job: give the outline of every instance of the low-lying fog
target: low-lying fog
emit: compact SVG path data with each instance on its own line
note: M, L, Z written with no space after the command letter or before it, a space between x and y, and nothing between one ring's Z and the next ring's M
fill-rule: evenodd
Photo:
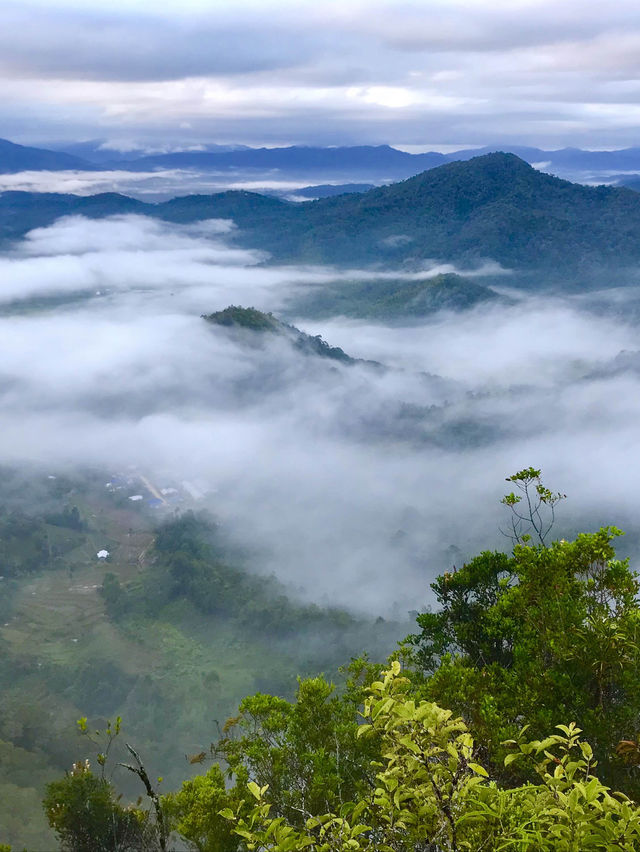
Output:
M68 193L85 196L103 192L118 192L148 202L158 202L170 199L178 195L195 194L210 194L231 190L242 190L276 195L295 200L307 200L296 196L296 190L310 185L325 184L343 184L349 182L350 176L342 173L292 174L283 173L279 170L236 169L199 171L195 169L177 169L156 169L143 172L137 172L118 169L99 171L65 170L59 171L32 170L15 173L0 173L0 192L11 191ZM391 182L392 176L383 174L357 176L355 180L376 183Z
M593 521L625 524L635 508L639 466L640 358L620 351L638 349L638 329L613 298L598 293L597 312L586 299L524 296L506 304L395 327L338 318L321 322L294 316L295 297L305 285L339 278L336 270L261 266L263 255L230 246L231 222L212 221L185 227L129 216L93 222L75 216L34 232L0 259L0 387L3 429L0 463L40 462L45 473L89 464L112 472L134 463L159 486L190 479L209 494L199 504L211 508L237 540L256 549L256 570L276 573L314 601L346 604L377 613L402 612L428 603L427 585L435 574L482 548L508 545L497 530L504 517L499 501L508 474L523 466L542 467L547 484L570 495L560 514L572 532ZM278 337L233 334L200 318L233 303L269 311L357 357L382 362L388 370L305 355Z
M243 190L275 195L294 201L306 201L309 197L297 195L296 190L313 185L336 184L340 185L352 182L380 185L398 180L397 176L380 171L349 173L320 171L315 173L288 171L277 169L244 169L236 168L199 170L195 168L156 168L145 171L132 171L115 168L103 171L63 170L52 171L36 170L0 174L0 192L12 191L68 193L84 196L104 192L118 192L148 202L166 201L178 195L195 194L209 194L231 190ZM594 171L569 171L555 170L553 174L566 180L588 185L615 184L623 177L637 175L638 171L618 171L613 175L610 170ZM540 171L549 172L549 161L532 164Z

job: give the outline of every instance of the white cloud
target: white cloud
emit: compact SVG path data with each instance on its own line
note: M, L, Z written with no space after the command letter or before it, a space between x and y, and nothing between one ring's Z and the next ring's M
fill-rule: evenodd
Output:
M119 170L106 170L101 172L69 170L70 171L26 171L10 174L0 174L0 191L10 191L67 193L81 195L90 195L102 192L127 191L133 187L137 194L144 194L154 189L159 183L173 185L177 185L184 173L179 170L164 170L160 172L131 172Z
M446 548L454 544L469 556L479 548L499 544L499 499L503 477L529 463L542 466L551 484L570 493L572 517L582 523L587 512L598 511L614 523L635 505L639 379L633 372L607 378L588 378L594 363L609 362L620 349L635 347L637 329L602 312L593 315L572 300L523 298L519 304L433 318L401 329L354 321L298 322L354 356L378 359L397 369L384 372L305 358L279 338L251 345L201 321L200 315L235 303L281 312L297 288L352 276L357 270L260 266L259 255L226 246L228 223L177 226L131 216L92 222L74 216L32 233L2 262L0 398L3 426L0 462L40 461L50 469L89 463L111 469L134 463L165 484L197 477L217 490L210 506L240 541L249 538L261 554L257 568L278 573L313 598L387 611L395 601L406 610L427 599L428 579L447 566ZM424 373L442 373L447 381L431 380ZM32 303L34 296L58 302Z

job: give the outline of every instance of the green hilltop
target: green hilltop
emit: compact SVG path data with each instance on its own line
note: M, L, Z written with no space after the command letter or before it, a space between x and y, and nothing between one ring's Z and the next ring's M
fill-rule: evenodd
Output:
M367 362L352 358L340 348L331 346L323 340L320 335L312 336L275 318L271 313L264 313L252 307L229 306L225 309L202 317L208 322L244 333L268 333L280 336L290 342L295 349L305 355L317 356L341 362L345 364L366 363L371 364L375 362Z
M296 304L296 309L305 316L324 317L338 314L349 317L391 321L414 319L427 316L441 310L466 310L482 304L507 301L490 289L469 278L453 273L442 273L437 275L416 280L377 278L367 280L337 281L309 290Z
M354 267L373 266L420 268L427 260L450 261L470 270L489 258L519 273L566 276L578 282L595 274L632 267L640 260L640 195L624 187L584 186L541 173L513 154L493 153L436 167L409 179L358 194L346 194L305 203L293 203L244 191L182 197L154 205L110 193L88 198L66 195L7 192L0 194L0 239L13 239L38 226L49 224L61 215L78 214L94 218L123 213L135 213L185 224L210 218L232 218L237 225L235 243L268 251L273 262L335 263Z

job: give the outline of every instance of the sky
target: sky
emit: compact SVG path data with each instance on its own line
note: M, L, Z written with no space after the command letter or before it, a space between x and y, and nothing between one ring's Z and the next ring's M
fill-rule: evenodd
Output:
M533 0L425 0L421 2L273 0L166 0L162 3L145 0L0 0L0 136L29 145L95 139L122 149L140 146L153 150L214 143L259 145L314 144L388 144L422 150L501 143L558 147L615 148L638 144L640 116L640 5L624 0L589 5L573 0L562 3Z

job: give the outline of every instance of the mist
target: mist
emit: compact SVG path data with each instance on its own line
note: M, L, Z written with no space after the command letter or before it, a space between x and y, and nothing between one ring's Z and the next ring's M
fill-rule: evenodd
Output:
M559 524L571 527L593 521L621 523L632 514L638 475L636 419L640 413L640 364L617 355L637 348L637 325L624 316L594 308L588 299L527 296L460 314L444 313L400 327L342 318L313 322L295 314L296 295L325 281L352 278L359 271L264 265L265 254L232 247L233 222L217 220L180 227L134 215L95 221L72 216L29 234L0 258L0 396L4 421L0 463L18 467L36 463L44 475L90 467L112 472L133 466L162 488L187 479L198 484L197 507L210 509L233 539L252 548L254 571L277 574L299 597L376 614L402 613L431 604L428 586L436 574L482 549L508 545L499 532L506 475L530 464L542 468L546 483L569 494ZM304 355L278 336L250 340L201 318L231 303L269 311L356 357L385 365L347 364Z
M230 190L242 190L281 196L294 200L305 201L309 198L294 195L296 191L311 184L344 184L349 177L343 173L328 174L324 171L314 174L282 174L279 170L241 169L200 171L196 169L166 169L160 168L148 171L131 171L116 168L101 171L65 170L54 171L36 170L0 174L0 192L7 191L71 193L82 197L102 192L117 192L148 202L162 202L178 195L195 194L213 194ZM368 175L369 182L382 183L387 182L392 178L385 174Z

